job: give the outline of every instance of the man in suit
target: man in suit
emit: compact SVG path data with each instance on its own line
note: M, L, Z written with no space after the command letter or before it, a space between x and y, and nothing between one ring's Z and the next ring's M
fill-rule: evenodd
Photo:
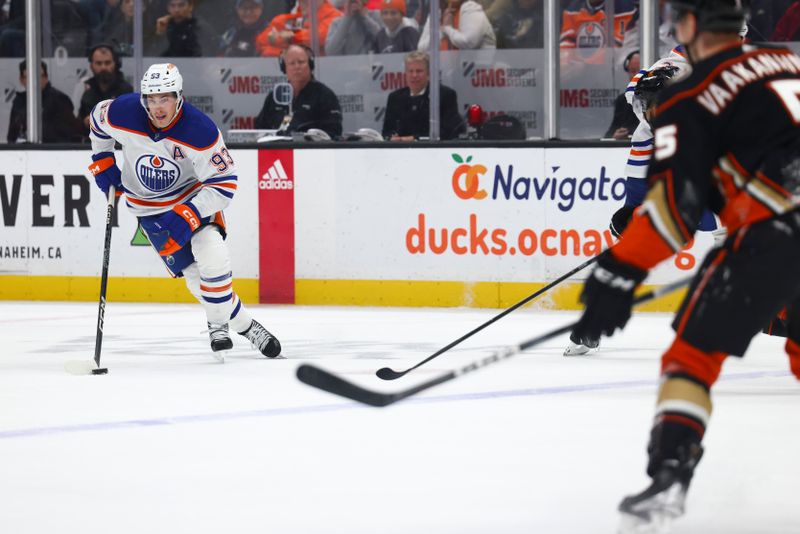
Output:
M394 141L409 141L429 136L429 118L430 112L429 89L429 57L426 52L415 51L408 54L405 59L405 73L407 86L390 93L387 102L387 107L382 132L384 138ZM465 122L459 113L456 91L446 86L440 84L440 139L453 139L465 131Z

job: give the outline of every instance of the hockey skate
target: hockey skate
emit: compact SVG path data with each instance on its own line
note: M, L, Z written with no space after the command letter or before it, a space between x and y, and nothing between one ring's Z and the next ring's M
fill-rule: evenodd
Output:
M576 356L585 355L592 351L596 351L599 347L599 339L594 340L587 338L581 339L573 333L570 336L570 343L563 353L564 356Z
M269 358L275 358L281 353L281 346L279 340L254 319L249 327L246 331L238 333L250 341L253 348L257 349L265 356Z
M225 353L233 347L233 344L228 332L228 325L214 325L208 322L208 330L212 354L219 362L224 363L225 361Z
M692 451L684 461L673 459L664 460L653 476L651 485L642 492L624 498L618 507L621 517L618 534L667 534L670 530L672 521L684 514L686 497L693 472L703 453L703 448L699 444L692 447Z

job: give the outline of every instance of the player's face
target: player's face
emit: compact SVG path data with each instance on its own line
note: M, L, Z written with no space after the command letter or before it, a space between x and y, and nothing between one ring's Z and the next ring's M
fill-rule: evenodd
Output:
M401 12L397 10L393 9L382 9L381 12L381 18L385 26L391 31L392 31L398 27L402 21L403 16Z
M289 83L296 84L304 84L311 80L311 72L309 64L308 55L305 50L297 47L290 47L285 53L284 58L284 62L286 69L286 73Z
M152 119L153 124L158 128L162 128L167 127L175 115L178 101L174 93L159 93L146 96L147 107Z
M428 67L424 61L408 61L405 65L405 73L408 86L413 93L419 93L427 86L429 78Z

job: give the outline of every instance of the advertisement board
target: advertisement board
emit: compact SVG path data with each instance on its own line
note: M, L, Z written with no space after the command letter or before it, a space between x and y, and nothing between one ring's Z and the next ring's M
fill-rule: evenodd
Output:
M98 278L101 269L107 200L95 184L87 169L91 152L83 151L1 151L3 166L0 177L0 276L17 276L16 288L7 286L0 293L7 297L25 290L32 297L49 291L54 300L61 295L79 297L72 286L78 278ZM152 286L148 286L148 279L161 280L170 278L163 264L138 228L137 219L126 209L124 195L119 202L112 237L110 277L119 281L111 283L111 288L125 286L124 291L133 301L138 296L145 301L157 296ZM226 214L229 231L228 243L230 248L235 278L254 282L258 275L256 206L257 202L256 151L232 151L239 170L239 190ZM253 301L257 296L257 292L238 290ZM89 282L87 292L97 294L97 288ZM122 153L116 153L119 162L123 159ZM136 284L128 284L125 280L135 280ZM87 295L84 300L94 298Z
M543 149L461 148L416 150L326 150L300 151L295 155L296 265L298 279L409 280L487 282L530 282L554 279L615 243L608 226L612 214L624 203L626 148ZM665 283L686 273L685 261L664 262L651 276L652 283ZM702 234L685 254L702 255L712 241Z
M380 148L317 149L271 148L233 150L240 186L226 214L236 290L245 301L271 303L403 305L416 306L508 306L593 257L615 243L607 223L624 201L626 148ZM106 201L87 172L88 151L3 151L4 171L0 176L0 299L92 300L96 298L101 261ZM181 281L171 280L122 199L116 218L112 242L109 299L156 301L191 300ZM664 284L692 272L713 240L702 232L688 248L652 271L647 284ZM542 300L554 307L575 307L579 283L590 271L585 269Z

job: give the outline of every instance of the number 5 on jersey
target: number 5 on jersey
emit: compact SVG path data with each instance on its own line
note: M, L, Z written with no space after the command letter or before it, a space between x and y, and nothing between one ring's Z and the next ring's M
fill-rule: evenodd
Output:
M677 146L677 125L673 124L670 124L657 129L655 133L655 151L654 156L656 160L663 160L669 158L676 152Z
M778 80L770 82L767 84L770 89L775 92L782 102L787 112L792 118L795 124L800 124L800 80L789 79L785 80Z

